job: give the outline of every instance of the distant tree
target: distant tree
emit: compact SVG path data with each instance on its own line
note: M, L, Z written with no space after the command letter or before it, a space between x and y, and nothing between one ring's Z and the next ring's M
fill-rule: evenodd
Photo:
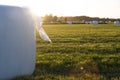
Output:
M57 16L53 16L52 20L53 22L57 22L58 17Z
M47 14L49 15L45 15L43 19L44 19L44 22L49 22L47 23L51 22L50 23L52 22L65 23L68 21L77 22L81 23L82 22L83 23L87 21L92 21L96 20L103 23L110 22L108 21L114 22L115 20L119 20L120 22L120 18L116 19L112 18L102 18L96 17L82 16L65 16L57 17L59 16L54 16L51 14Z
M48 14L50 15L45 15L44 17L44 21L47 22L51 22L53 17L52 14Z

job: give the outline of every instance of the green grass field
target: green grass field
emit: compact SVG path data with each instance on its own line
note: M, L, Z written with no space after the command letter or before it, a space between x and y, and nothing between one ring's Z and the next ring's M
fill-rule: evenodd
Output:
M52 40L52 44L45 42L42 40L40 38L37 31L36 36L37 39L36 44L37 42L36 49L37 49L36 54L37 59L36 60L36 68L33 74L15 78L15 79L12 80L120 80L120 26L117 27L112 24L101 24L97 25L85 24L74 24L70 25L66 24L59 24L55 25L43 25L44 28L47 33L51 39Z

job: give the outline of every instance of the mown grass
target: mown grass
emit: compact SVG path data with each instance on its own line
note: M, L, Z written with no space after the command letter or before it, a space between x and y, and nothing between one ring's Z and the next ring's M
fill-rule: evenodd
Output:
M24 76L15 78L15 79L12 80L111 80L120 80L120 26L116 27L112 24L101 24L97 25L85 24L74 24L70 25L66 24L61 24L57 25L43 25L44 28L47 33L51 39L52 40L52 44L44 42L45 41L41 40L38 34L38 31L36 34L37 42L36 40L37 45L36 46L37 49L36 54L37 52L36 58L37 56L36 63L36 68L33 74L31 75Z

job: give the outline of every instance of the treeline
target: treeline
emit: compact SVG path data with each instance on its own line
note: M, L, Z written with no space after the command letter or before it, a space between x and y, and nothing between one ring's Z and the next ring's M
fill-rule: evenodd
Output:
M60 16L62 17L55 16L51 14L47 15L46 14L43 18L43 21L46 23L66 23L71 21L73 23L90 23L92 21L98 21L100 23L107 23L110 22L108 23L113 22L116 20L119 20L120 22L120 19L108 18L102 18L96 17L82 16Z

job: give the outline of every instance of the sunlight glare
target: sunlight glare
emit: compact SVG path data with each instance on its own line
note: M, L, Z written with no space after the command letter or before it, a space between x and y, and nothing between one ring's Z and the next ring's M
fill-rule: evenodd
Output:
M43 11L42 13L39 9L35 8L30 8L32 12L32 14L36 15L37 16L44 16Z

